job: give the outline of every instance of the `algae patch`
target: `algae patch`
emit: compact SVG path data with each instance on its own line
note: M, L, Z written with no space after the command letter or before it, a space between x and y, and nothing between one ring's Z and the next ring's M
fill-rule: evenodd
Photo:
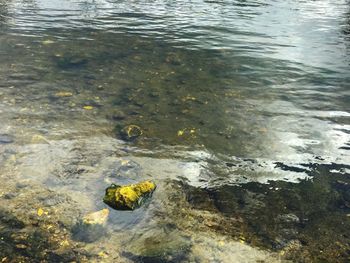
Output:
M135 184L121 186L113 184L107 188L103 201L108 205L115 209L120 210L133 210L141 206L146 199L151 196L156 187L154 183L150 181L146 181Z

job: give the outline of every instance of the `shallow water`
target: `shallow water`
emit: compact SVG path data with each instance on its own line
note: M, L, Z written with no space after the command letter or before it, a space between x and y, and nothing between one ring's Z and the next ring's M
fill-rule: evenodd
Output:
M350 255L350 194L350 6L348 1L166 1L2 1L0 6L0 173L2 184L0 188L0 234L5 237L0 254L8 262L48 260L53 261L92 261L229 262L287 261L298 262L348 262ZM102 200L105 188L112 183L134 183L145 179L152 179L158 186L149 203L134 212L111 211L105 231L87 240L74 235L75 226L84 214L104 208ZM144 132L134 141L125 141L120 131L129 124L138 125ZM155 248L148 240L167 244L167 235L176 240L164 247L155 245L161 254L148 253ZM26 240L18 241L15 237L26 232ZM36 215L40 207L48 214ZM37 239L35 226L41 234Z

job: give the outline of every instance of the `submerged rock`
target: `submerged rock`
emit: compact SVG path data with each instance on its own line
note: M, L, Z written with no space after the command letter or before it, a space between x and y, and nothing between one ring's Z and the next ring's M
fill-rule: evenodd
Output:
M141 233L135 236L131 241L126 247L124 254L128 257L134 260L138 260L142 262L177 262L185 260L191 247L191 239L183 234L173 226L165 224L148 230L149 231L141 231Z
M139 126L135 125L129 125L125 127L119 132L122 138L122 139L127 140L133 140L142 135L143 133L142 129Z
M294 214L290 213L288 214L282 214L278 216L277 215L277 220L279 223L290 224L294 224L292 223L296 224L300 223L300 219Z
M85 215L73 228L72 233L73 231L73 238L74 238L80 241L87 242L93 242L99 239L103 236L105 235L106 231L105 227L104 227L108 219L109 214L109 210L107 209L102 209L102 210Z
M102 210L88 214L83 217L83 224L90 225L105 225L105 224L107 221L109 213L109 210L107 209L102 209Z
M113 184L107 188L103 201L110 206L115 209L120 210L133 210L137 208L142 205L142 204L147 198L151 196L156 187L154 183L150 181L145 181L137 184L133 184L129 185L121 186Z
M58 67L63 68L74 68L81 67L87 64L88 62L88 60L84 57L74 54L67 54L63 55L56 55L54 58L55 62L56 62Z
M37 134L35 135L33 135L31 141L32 144L50 144L50 143L44 136Z
M69 97L73 96L73 93L71 92L65 91L62 91L55 93L55 97Z
M0 134L0 144L6 144L13 143L14 141L14 137L8 134Z
M118 121L121 120L125 119L127 116L123 111L119 110L113 110L107 114L107 117L110 119Z
M108 178L109 176L112 181L114 177L115 178L120 177L126 178L124 177L133 178L139 178L141 170L142 170L141 165L136 162L131 160L125 159L123 159L118 162L114 163L110 170L106 174ZM113 181L109 182L112 183Z

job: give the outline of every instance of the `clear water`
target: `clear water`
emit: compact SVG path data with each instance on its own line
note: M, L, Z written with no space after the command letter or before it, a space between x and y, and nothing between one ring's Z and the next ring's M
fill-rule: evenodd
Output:
M297 262L348 262L350 248L348 231L350 216L350 6L348 1L111 1L48 1L8 1L0 0L0 157L2 233L7 239L0 255L7 260L95 261L104 260L108 262L135 260L169 262L246 262L291 260ZM91 242L74 238L74 225L84 214L104 208L102 200L105 188L111 183L132 183L146 179L152 179L159 186L147 205L133 212L110 211L105 235ZM143 243L144 236L165 243L162 231L188 245L169 244L173 249L156 256L147 255L148 244ZM37 208L49 211L37 223L42 234L38 247L27 241L18 242L11 234L34 231L30 226L38 219ZM119 131L129 124L138 125L144 132L135 141L124 141ZM24 228L8 230L8 216L24 223ZM72 245L61 247L61 255L56 249L63 239ZM54 225L57 237L51 235L46 225ZM33 200L24 206L22 198Z

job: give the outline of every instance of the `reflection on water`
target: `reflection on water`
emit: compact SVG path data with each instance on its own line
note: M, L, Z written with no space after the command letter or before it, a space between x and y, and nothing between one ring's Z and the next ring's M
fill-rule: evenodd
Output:
M346 1L241 1L42 1L0 1L0 12L0 175L3 181L11 179L10 185L0 188L4 210L4 219L11 213L19 220L31 222L20 210L21 197L34 198L27 208L35 212L39 205L58 215L38 223L42 229L64 226L68 233L57 235L56 240L42 238L48 254L37 255L37 259L51 259L56 242L73 242L69 231L82 214L104 208L101 197L109 183L131 183L151 178L159 185L150 204L133 212L110 212L107 235L110 240L103 238L84 247L83 258L101 256L109 262L134 260L151 261L231 262L234 257L239 263L242 256L248 262L288 259L293 260L346 262L349 256L349 236L342 234L349 225L350 105L349 6ZM36 256L9 235L9 248L0 252L3 257L16 250L23 258ZM138 125L142 130L142 137L126 142L120 132L126 125ZM161 243L167 234L174 237L174 242L162 247L142 241L156 238ZM62 199L44 203L51 190L63 195ZM10 189L23 192L23 196L9 194ZM280 254L261 251L253 247L269 249ZM57 225L59 217L70 218ZM72 212L78 203L79 213ZM3 219L1 225L10 221ZM70 258L65 254L62 260ZM76 253L71 258L78 258Z

